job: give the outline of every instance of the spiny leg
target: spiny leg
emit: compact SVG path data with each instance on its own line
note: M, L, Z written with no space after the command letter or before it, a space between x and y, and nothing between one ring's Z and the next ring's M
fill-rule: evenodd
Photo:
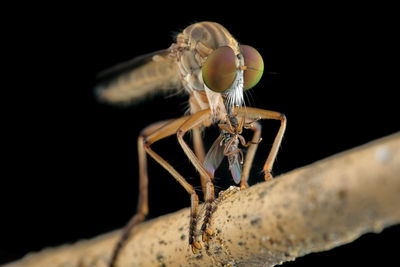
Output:
M191 215L189 230L189 244L191 245L193 253L197 253L197 250L201 249L200 243L196 241L195 235L195 231L197 222L198 202L198 197L192 185L189 184L182 175L181 175L165 160L150 148L150 145L159 140L171 135L175 134L184 121L190 119L193 115L177 119L167 124L161 128L151 134L144 139L144 148L147 153L170 173L185 189L191 196Z
M208 240L211 235L212 237L213 231L208 227L210 222L211 216L213 212L213 202L215 198L214 191L214 186L212 182L211 181L206 184L206 196L205 200L206 204L206 208L202 226L201 225L202 237L202 241L204 242Z
M133 228L144 220L149 211L148 204L148 182L147 163L147 159L146 154L143 143L144 138L151 133L155 131L170 121L161 121L152 124L143 129L138 139L138 148L139 170L139 189L138 204L136 213L130 220L123 230L120 238L114 248L109 264L110 267L114 267L119 253L123 247L125 243L129 237Z
M184 121L188 119L188 116L172 120L164 121L155 123L145 128L138 139L139 169L139 192L138 211L123 230L122 235L115 247L111 258L109 266L114 267L119 253L126 241L129 237L132 230L138 224L143 221L148 212L148 182L147 165L146 152L161 165L182 185L191 196L191 217L189 229L189 242L192 247L193 252L195 252L202 247L195 239L195 235L194 234L196 226L198 205L198 198L193 187L167 162L151 149L150 145L155 142L166 137L173 135Z
M267 159L264 165L263 170L265 172L264 179L268 180L272 179L271 171L280 145L286 128L286 124L287 120L284 114L278 112L260 109L248 107L244 108L240 107L234 107L234 111L237 115L244 116L250 119L269 119L280 120L281 124L278 132L275 138L271 149Z
M156 153L147 145L146 145L145 149L148 154L169 172L186 190L190 194L191 198L191 209L189 231L189 245L192 247L193 253L197 253L197 250L201 249L200 243L196 241L195 235L195 231L197 223L198 201L198 197L193 187L188 183L186 181L183 176L182 176L166 161Z
M212 205L215 197L214 194L214 186L212 182L213 176L205 169L203 165L195 155L183 139L184 134L188 131L192 129L201 124L205 120L209 119L210 113L210 109L200 111L190 117L179 129L177 133L177 137L180 144L185 153L189 159L205 181L206 191L205 197L206 207L205 215L201 229L203 233L203 241L205 241L214 233L208 227L210 220L212 212Z

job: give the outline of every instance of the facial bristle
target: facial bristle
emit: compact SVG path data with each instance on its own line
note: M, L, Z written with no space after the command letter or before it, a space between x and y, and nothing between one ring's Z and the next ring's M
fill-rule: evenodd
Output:
M227 97L228 105L231 107L239 107L243 105L244 104L243 85L244 82L243 77L243 70L238 70L234 81L231 87L231 88L228 89L227 93Z

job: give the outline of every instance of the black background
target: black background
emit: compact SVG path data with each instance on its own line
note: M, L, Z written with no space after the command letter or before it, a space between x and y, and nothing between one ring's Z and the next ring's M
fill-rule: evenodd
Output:
M251 92L249 105L282 112L288 117L288 125L274 170L275 176L342 151L400 130L398 103L398 57L393 7L366 5L307 5L291 6L246 4L227 6L206 5L189 7L187 3L177 7L166 5L151 4L147 7L135 6L44 6L24 7L24 13L10 19L8 27L10 36L3 40L10 47L4 50L6 56L12 59L8 64L1 101L3 110L3 174L1 180L0 263L18 259L28 252L92 237L122 227L134 213L136 208L138 171L136 149L136 139L141 129L155 121L182 116L187 103L185 97L168 98L161 96L129 108L117 108L97 103L92 91L97 73L112 65L142 54L169 47L174 35L193 22L207 20L216 21L224 25L241 43L255 46L265 59L265 73L261 81ZM285 266L355 265L373 263L381 265L395 260L394 242L400 238L399 226L389 228L379 235L369 234L351 244L326 252L307 256ZM189 206L189 196L155 161L149 160L150 190L150 219ZM195 185L199 185L196 173L182 152L175 137L154 145L154 149L158 151ZM259 171L280 123L263 121L263 138L252 175L253 183L262 181ZM223 189L232 181L223 165L217 173L216 185ZM211 129L205 141L209 146L215 134Z

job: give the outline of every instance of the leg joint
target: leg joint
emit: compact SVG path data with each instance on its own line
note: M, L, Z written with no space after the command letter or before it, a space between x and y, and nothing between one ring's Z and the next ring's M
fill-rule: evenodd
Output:
M149 148L150 146L150 144L147 138L148 137L141 137L142 139L142 143L144 147Z
M287 120L285 115L282 113L281 113L279 118L282 123L286 121Z
M178 129L177 134L176 132L177 138L182 138L184 135L185 133L186 132L180 129Z

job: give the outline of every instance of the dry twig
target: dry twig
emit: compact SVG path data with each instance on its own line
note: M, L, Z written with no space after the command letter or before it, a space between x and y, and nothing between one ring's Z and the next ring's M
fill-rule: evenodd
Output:
M189 208L144 223L138 227L120 254L117 264L121 266L219 266L271 266L312 252L326 250L352 241L367 232L380 232L383 228L400 222L400 133L334 156L288 173L268 183L262 183L218 201L218 207L213 215L211 226L215 233L212 239L199 255L193 255L187 243L187 231L189 220ZM81 241L75 244L45 250L28 256L6 266L106 266L113 247L121 232L115 231L87 241Z

